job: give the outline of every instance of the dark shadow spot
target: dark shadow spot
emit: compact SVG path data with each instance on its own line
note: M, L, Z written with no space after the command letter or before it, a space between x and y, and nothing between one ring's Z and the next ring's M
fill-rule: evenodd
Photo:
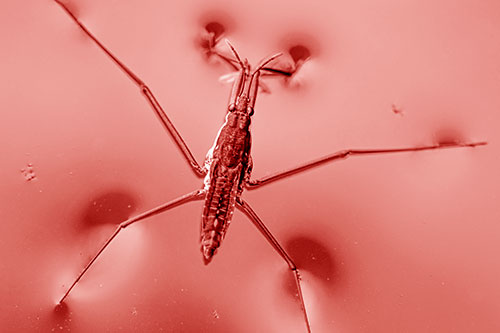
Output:
M280 43L282 49L287 50L294 62L298 62L300 60L306 60L312 56L316 57L320 52L320 46L321 44L316 37L312 34L304 33L303 30L294 30L296 31L291 31L286 35L282 39Z
M63 318L67 317L69 313L69 309L66 303L59 303L54 307L54 311L53 313L55 317L59 318Z
M281 60L277 60L282 63L278 67L283 70L289 72L290 74L284 77L282 83L289 88L297 88L302 85L295 80L303 65L313 58L316 58L320 52L320 44L313 35L301 32L296 32L299 30L295 30L295 32L288 33L280 42L282 51L284 49L286 54Z
M116 190L111 191L99 195L89 200L89 202L85 207L82 214L82 224L86 227L93 227L106 224L118 224L126 220L134 210L137 204L136 199L130 194L124 191Z
M71 325L72 321L71 317L71 313L66 303L62 303L56 305L53 310L49 320L48 327L52 327L52 331L71 331Z
M333 258L330 253L327 247L317 240L306 236L297 236L288 240L285 245L285 248L288 254L292 257L300 272L307 272L311 274L327 288L332 288L337 280L336 271ZM297 290L295 280L292 274L287 272L288 276L285 278L283 286L288 294L297 297Z
M205 24L203 29L200 34L198 43L201 48L206 56L210 56L214 51L215 46L217 45L224 34L226 29L222 23L213 21Z
M316 240L305 236L297 236L287 241L285 246L289 254L294 260L299 269L306 270L311 273L316 277L322 280L333 279L334 267L333 259L326 246L325 246Z
M230 30L233 25L229 15L221 11L213 11L205 14L199 19L199 23L201 28L197 38L198 47L200 47L205 55L205 56L209 57L213 54L215 46L218 44L225 34Z
M440 145L451 145L464 142L463 137L463 136L458 130L451 128L442 128L436 132L435 137L436 142Z
M218 22L213 21L211 22L210 22L205 25L205 29L208 33L213 34L215 40L219 40L223 34L224 34L226 29L225 29L224 25Z
M300 62L303 62L310 58L311 54L310 50L306 47L302 45L298 44L300 45L296 45L289 47L288 52L296 65Z

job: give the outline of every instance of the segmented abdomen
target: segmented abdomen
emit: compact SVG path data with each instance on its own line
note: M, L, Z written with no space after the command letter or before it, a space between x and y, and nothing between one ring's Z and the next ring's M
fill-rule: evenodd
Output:
M200 239L204 262L208 264L223 240L226 231L231 221L235 207L242 166L239 166L233 169L228 168L215 164L213 168L211 175L210 181L207 185L207 191L202 218Z

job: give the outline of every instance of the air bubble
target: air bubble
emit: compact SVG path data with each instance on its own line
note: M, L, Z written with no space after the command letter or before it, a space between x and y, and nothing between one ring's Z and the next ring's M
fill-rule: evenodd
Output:
M219 319L220 318L218 313L217 310L214 310L212 314L214 315L212 316L216 319Z
M36 175L34 171L33 165L34 164L28 163L26 167L20 170L24 177L26 181L30 181L34 179L36 179Z

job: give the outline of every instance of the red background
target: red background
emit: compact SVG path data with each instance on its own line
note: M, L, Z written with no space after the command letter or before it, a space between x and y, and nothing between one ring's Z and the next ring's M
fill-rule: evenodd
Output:
M500 42L500 5L495 1L363 1L339 2L273 1L217 2L189 1L179 5L171 1L71 1L71 10L116 54L150 86L201 163L222 122L230 87L218 82L219 76L229 72L227 66L207 63L195 41L207 20L218 20L228 26L227 37L251 63L297 42L311 48L312 59L302 68L295 88L287 87L278 80L267 80L273 93L259 95L253 122L254 177L345 148L379 148L429 144L443 139L488 140L488 147L358 158L328 165L244 194L252 206L297 261L302 271L305 298L314 332L445 332L498 331L500 303L498 172ZM0 12L1 69L0 92L1 108L0 271L0 324L3 331L69 330L79 332L101 331L234 332L304 332L304 326L286 265L242 214L237 212L221 249L210 266L203 266L198 241L202 202L188 204L125 230L72 292L65 308L54 311L55 302L120 220L201 187L133 83L85 36L54 1L3 2ZM37 178L27 181L20 170L31 163ZM405 112L401 117L390 110L393 103Z

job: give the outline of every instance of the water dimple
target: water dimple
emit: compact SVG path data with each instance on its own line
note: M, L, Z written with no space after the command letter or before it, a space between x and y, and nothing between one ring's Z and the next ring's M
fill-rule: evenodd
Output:
M219 43L223 36L227 33L229 24L231 26L230 21L228 16L219 12L214 13L209 13L205 15L201 18L200 23L200 32L198 38L198 45L203 51L209 59L214 53L216 47Z
M463 137L463 136L457 129L448 127L446 127L438 130L435 135L435 140L438 144L443 146L450 145L454 145L461 142L464 142Z
M210 22L205 25L205 29L208 33L213 34L215 40L217 41L224 33L226 29L223 24L220 23L215 21L211 21L213 22Z
M328 248L321 241L305 236L297 236L287 241L285 245L287 252L293 259L300 271L311 274L324 284L325 288L332 288L335 284L338 278L338 274L333 256ZM287 278L285 278L283 286L289 295L295 295L297 291L294 279L291 273L287 272Z
M311 53L309 49L306 46L299 44L291 46L288 50L288 52L296 65L307 60L311 57Z
M94 197L89 200L87 205L83 207L82 218L82 224L88 227L96 226L106 224L119 224L127 219L137 205L136 198L126 191L117 189L115 190L110 190Z

